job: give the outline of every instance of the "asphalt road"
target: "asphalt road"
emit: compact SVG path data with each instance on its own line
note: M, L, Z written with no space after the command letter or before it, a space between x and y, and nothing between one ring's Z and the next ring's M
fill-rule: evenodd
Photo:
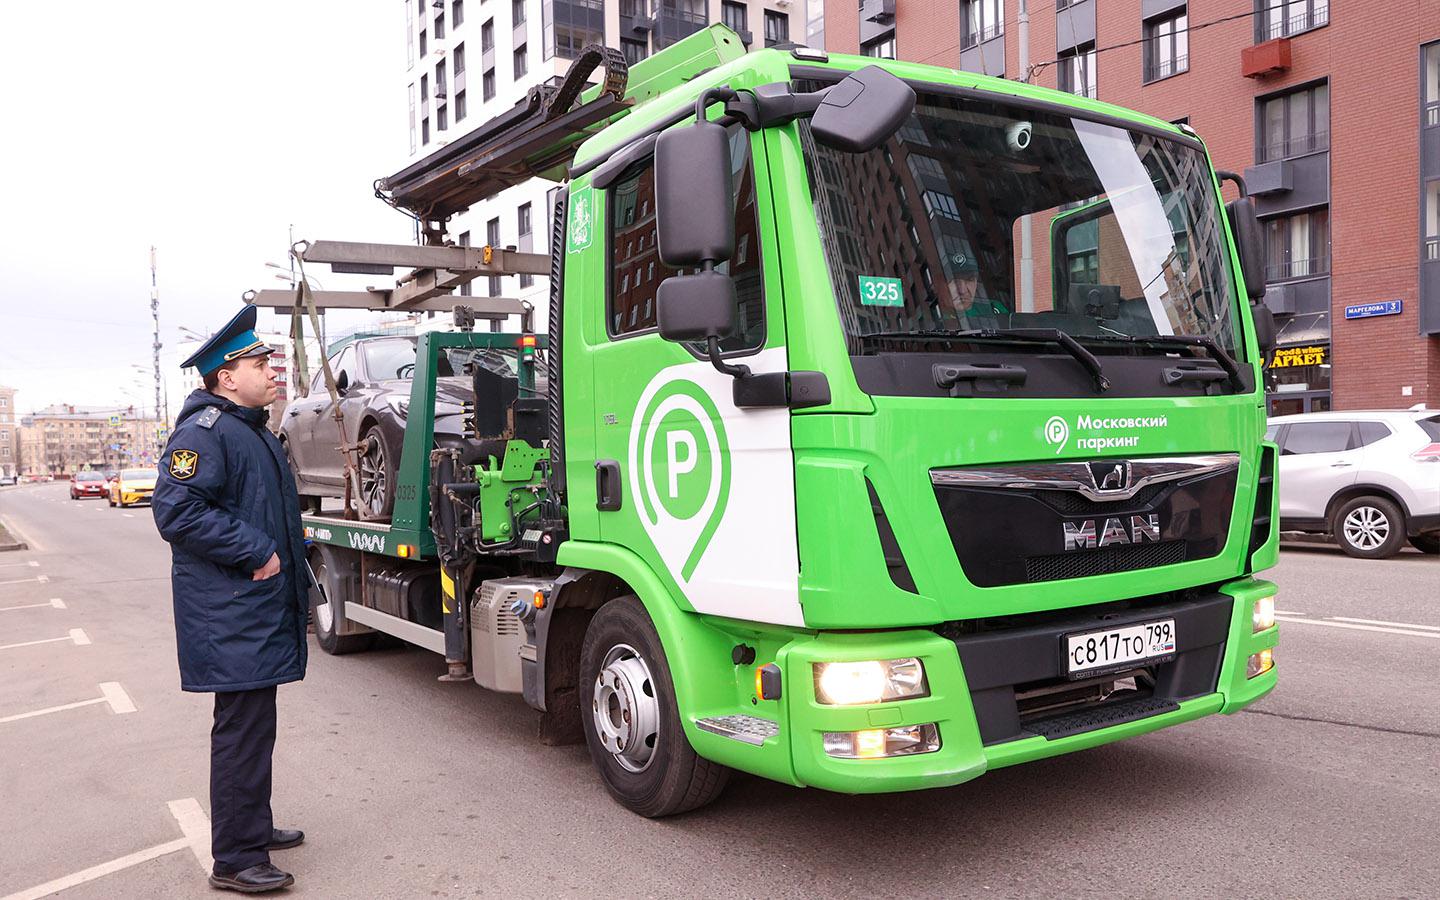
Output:
M654 822L637 818L609 801L580 747L547 748L534 741L535 717L518 697L491 695L471 685L438 683L442 660L415 648L330 658L313 646L307 680L281 688L275 788L276 824L306 829L307 843L274 859L298 878L291 893L325 897L640 896L1404 896L1440 896L1440 560L1410 552L1384 562L1355 561L1327 548L1288 548L1273 575L1281 585L1280 687L1250 711L1202 720L1108 747L996 772L954 789L854 798L739 776L717 804L687 816ZM152 856L64 891L66 897L189 897L209 895L199 860L208 852L207 813L209 697L179 692L168 582L169 555L145 508L115 511L101 501L71 502L62 483L0 489L0 515L31 542L31 550L0 554L0 898L147 850Z

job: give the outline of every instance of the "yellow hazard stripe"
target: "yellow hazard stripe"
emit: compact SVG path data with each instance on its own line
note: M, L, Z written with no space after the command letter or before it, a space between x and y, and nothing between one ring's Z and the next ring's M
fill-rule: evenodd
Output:
M453 579L446 568L442 566L441 571L441 581L444 598L442 605L442 611L447 614L453 613L453 602L455 598L455 584Z

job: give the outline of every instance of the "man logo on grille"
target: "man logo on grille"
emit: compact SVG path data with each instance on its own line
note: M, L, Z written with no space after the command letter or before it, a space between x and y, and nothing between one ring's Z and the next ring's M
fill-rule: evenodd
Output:
M1129 463L1125 461L1111 462L1090 462L1092 478L1097 489L1101 491L1115 491L1127 489L1129 485Z

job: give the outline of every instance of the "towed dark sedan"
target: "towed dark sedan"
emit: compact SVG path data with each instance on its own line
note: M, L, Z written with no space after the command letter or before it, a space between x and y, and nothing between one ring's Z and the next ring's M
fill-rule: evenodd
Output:
M416 361L417 339L409 336L361 338L345 346L329 359L340 390L340 408L346 433L341 436L322 371L315 372L308 397L295 397L285 411L279 436L290 458L303 507L317 508L321 497L343 497L345 480L342 444L360 444L357 482L352 491L365 518L387 518L393 510L396 470L399 465ZM448 350L439 357L434 434L439 445L465 441L464 405L473 399L472 382L463 369L470 362L508 372L515 371L515 351L487 350Z

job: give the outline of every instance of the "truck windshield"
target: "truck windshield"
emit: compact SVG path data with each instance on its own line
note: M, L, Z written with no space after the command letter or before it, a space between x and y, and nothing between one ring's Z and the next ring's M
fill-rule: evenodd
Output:
M921 91L913 114L893 139L871 153L851 154L818 145L803 122L801 134L816 215L851 356L935 350L935 338L960 330L1058 329L1099 352L1176 354L1174 343L1161 340L1132 344L1125 338L1185 335L1208 338L1230 355L1236 355L1236 324L1229 261L1208 161L1191 143L1052 112ZM1015 347L1020 353L1046 349L1034 343Z

